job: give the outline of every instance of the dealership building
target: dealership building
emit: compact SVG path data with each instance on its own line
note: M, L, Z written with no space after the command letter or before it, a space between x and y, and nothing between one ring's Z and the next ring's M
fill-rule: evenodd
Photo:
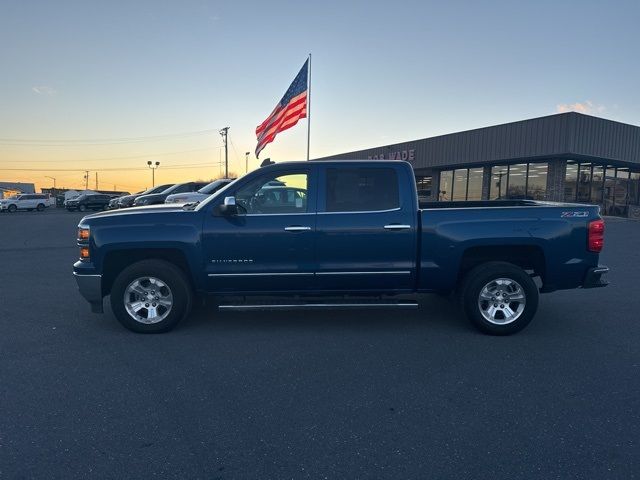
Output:
M640 217L640 127L573 112L553 115L379 147L334 155L320 159L376 159L405 160L412 164L415 172L420 199L432 201L460 201L514 199L528 199L599 204L604 215Z

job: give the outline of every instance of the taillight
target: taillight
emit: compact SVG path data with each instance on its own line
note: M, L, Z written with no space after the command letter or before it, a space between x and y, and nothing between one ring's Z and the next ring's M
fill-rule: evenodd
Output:
M598 253L602 251L604 243L604 226L605 228L604 220L600 219L599 220L595 220L589 223L588 230L588 249L589 251Z

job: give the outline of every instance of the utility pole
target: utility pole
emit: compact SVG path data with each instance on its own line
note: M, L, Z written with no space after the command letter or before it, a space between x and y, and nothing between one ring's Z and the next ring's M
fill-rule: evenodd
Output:
M96 170L95 174L95 178L96 192L99 188L98 177L98 173Z
M45 178L48 178L53 180L53 188L55 192L56 189L56 178L49 176L45 176Z
M248 160L250 153L251 152L246 152L245 155L245 173L248 173Z
M222 137L224 142L225 154L225 178L228 178L228 138L227 140L228 135L228 131L230 127L223 127L219 132Z
M85 178L85 190L88 190L89 172L90 171L85 171L84 180Z

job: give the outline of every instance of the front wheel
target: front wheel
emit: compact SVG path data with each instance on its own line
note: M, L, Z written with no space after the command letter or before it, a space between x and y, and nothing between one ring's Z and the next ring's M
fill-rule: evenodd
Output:
M15 205L9 205L8 208L8 212L11 213L15 213L17 210L17 206Z
M78 206L78 210L81 212L87 211L86 210L86 206L82 204Z
M110 302L113 312L122 325L135 332L142 333L159 333L171 330L183 319L187 317L191 309L193 293L188 281L183 271L175 265L163 260L152 259L137 262L124 269L117 277L112 285Z
M489 262L473 268L466 276L463 283L461 301L467 317L481 332L494 335L507 335L515 333L526 327L532 320L537 310L539 293L536 285L532 278L520 267L506 262Z

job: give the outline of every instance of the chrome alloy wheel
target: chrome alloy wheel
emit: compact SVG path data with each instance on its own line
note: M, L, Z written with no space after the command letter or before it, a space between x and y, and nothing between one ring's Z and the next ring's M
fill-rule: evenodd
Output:
M170 312L173 304L173 296L171 291L166 284L157 278L146 276L134 280L126 287L124 295L124 303L127 313L136 321L143 324L155 324L165 319Z
M500 325L505 325L513 322L519 318L524 311L526 303L526 295L521 285L513 279L505 278L497 278L486 284L481 290L478 299L478 306L484 319L493 324Z

